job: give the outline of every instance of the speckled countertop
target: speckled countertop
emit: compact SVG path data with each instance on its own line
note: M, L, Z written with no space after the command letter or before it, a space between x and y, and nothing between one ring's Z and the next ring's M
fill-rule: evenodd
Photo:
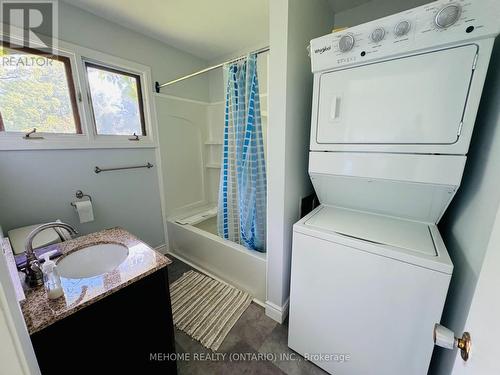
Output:
M53 245L49 246L54 249L59 249L63 255L60 259L70 253L88 246L105 243L112 243L124 245L128 248L128 256L117 268L110 272L97 276L79 279L61 278L64 291L64 296L54 300L49 300L43 286L32 289L26 291L26 299L21 303L21 307L29 333L33 334L89 305L166 266L171 263L169 259L152 248L122 228L112 228Z

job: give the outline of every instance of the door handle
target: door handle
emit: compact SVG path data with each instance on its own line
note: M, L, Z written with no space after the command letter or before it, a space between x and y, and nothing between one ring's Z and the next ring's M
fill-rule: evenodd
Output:
M435 324L434 329L433 336L435 345L448 349L452 350L456 348L460 349L462 359L466 362L469 358L472 344L471 341L471 337L468 332L464 332L461 338L456 338L454 332L447 328L439 324Z

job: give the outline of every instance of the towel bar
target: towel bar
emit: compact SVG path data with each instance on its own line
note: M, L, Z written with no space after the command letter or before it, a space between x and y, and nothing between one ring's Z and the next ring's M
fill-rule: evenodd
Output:
M94 172L97 174L101 172L112 171L121 170L134 169L143 168L147 168L149 169L153 167L153 164L152 164L148 162L146 165L132 166L123 167L107 168L101 168L97 166L95 167Z

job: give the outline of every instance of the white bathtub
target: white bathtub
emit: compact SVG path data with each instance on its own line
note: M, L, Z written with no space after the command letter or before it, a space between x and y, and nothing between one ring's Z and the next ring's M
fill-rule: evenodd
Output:
M175 219L169 219L167 223L170 253L174 256L209 274L250 293L258 303L264 304L266 297L266 254L250 250L238 244L220 238L217 234L217 218L213 216L196 224L178 224Z

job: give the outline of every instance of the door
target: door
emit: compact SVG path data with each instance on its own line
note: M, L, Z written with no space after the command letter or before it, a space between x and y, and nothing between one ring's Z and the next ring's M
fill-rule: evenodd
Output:
M2 234L2 230L0 227L0 374L19 375L23 374L40 375L40 372L35 355L17 299L4 252L4 240Z
M325 73L320 77L317 119L316 143L323 144L454 144L458 139L461 125L473 72L473 65L478 49L477 45L468 45L416 55Z
M498 321L500 316L500 294L498 290L500 283L500 210L496 218L483 264L476 288L472 303L466 323L464 331L470 332L472 340L472 350L468 361L464 362L457 351L457 354L452 374L455 375L495 375L500 374L500 363L498 343L498 339L500 336L500 325Z

